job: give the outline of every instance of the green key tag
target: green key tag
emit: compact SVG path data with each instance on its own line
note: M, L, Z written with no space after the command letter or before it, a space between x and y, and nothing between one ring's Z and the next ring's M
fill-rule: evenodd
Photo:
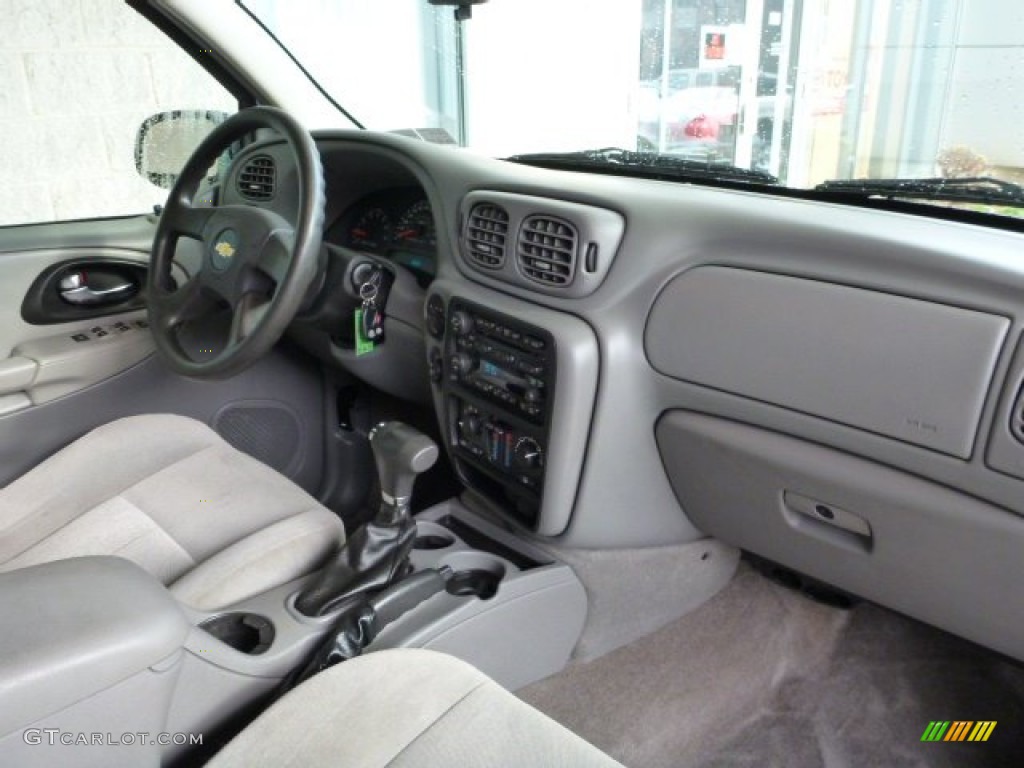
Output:
M363 324L363 308L355 310L354 319L355 345L355 351L357 356L361 356L369 353L373 351L376 343L365 336Z

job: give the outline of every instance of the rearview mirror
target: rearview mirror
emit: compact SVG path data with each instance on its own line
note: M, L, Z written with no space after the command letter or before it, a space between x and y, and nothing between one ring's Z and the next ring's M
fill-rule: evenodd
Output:
M138 173L145 179L162 188L169 189L176 183L180 171L194 151L216 126L228 119L229 114L225 112L204 110L177 110L155 114L146 119L140 126L136 137L135 150L135 162Z

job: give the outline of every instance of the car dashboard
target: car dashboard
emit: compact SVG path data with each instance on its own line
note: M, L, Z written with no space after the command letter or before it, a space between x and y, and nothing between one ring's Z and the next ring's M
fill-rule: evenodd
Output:
M533 168L388 134L348 131L317 134L328 194L324 279L310 305L293 323L289 335L315 356L386 392L433 406L449 456L461 480L513 528L579 549L650 547L711 537L1024 659L1024 619L1006 627L984 596L1011 591L1024 576L1018 548L1024 545L1024 433L1022 421L1024 282L1019 233L903 212L876 210L757 192ZM360 304L357 266L369 260L392 274L384 342L367 354L356 353L351 316ZM237 177L257 154L274 156L280 184L271 203L285 216L291 211L289 158L283 144L254 144L237 158L225 186L225 201L238 202ZM930 600L945 589L951 600Z

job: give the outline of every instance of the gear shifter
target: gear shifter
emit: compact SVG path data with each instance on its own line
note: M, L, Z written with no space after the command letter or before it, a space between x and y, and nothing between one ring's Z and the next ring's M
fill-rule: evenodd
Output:
M414 482L417 476L432 467L438 457L438 447L430 438L408 425L400 422L385 422L374 428L369 435L370 443L378 473L382 503L378 521L389 519L396 524L401 520L408 518Z
M417 476L431 467L438 457L438 446L429 438L410 426L400 422L383 422L370 432L369 438L377 469L381 488L381 506L375 518L355 531L332 561L311 584L304 588L295 601L297 610L307 616L321 616L339 609L359 596L386 588L404 575L416 533L416 526L410 515L410 505L413 485Z

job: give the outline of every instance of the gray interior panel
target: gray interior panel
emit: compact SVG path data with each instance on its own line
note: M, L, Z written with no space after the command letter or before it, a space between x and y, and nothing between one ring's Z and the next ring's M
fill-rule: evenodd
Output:
M571 568L528 545L525 541L477 517L455 500L428 509L417 516L418 533L449 538L451 543L440 549L413 551L412 560L417 569L450 566L454 571L481 569L502 574L496 594L488 599L440 593L384 629L368 650L398 647L419 647L449 653L469 662L512 691L564 669L582 632L587 613L587 594ZM432 522L454 515L478 532L536 563L533 568L520 567L506 555L478 550L442 526Z
M282 412L294 415L290 425L300 462L293 464L289 455L285 466L276 467L312 494L317 492L323 471L323 385L315 369L287 349L278 348L246 372L225 381L198 381L174 375L154 356L110 379L69 396L0 417L0 484L7 484L68 443L93 428L117 418L144 413L175 413L192 417L211 425L225 423L225 408L242 408L246 418L261 419L261 412L253 412L253 405L278 417ZM231 443L265 461L278 454L273 444L256 444L224 435Z
M176 600L155 578L127 560L109 557L87 557L42 564L0 575L0 615L6 617L0 639L0 733L4 734L64 708L159 663L179 650L190 626Z
M29 722L0 738L0 759L4 766L30 766L34 768L66 768L85 765L106 768L156 768L167 763L161 759L175 748L158 744L158 733L168 733L166 715L177 682L182 654L177 654L158 668L147 668L110 687L90 695L62 710L34 722ZM52 686L52 678L48 673L40 687ZM100 734L99 744L92 742L93 734ZM193 731L191 735L207 737L200 731ZM143 739L138 736L143 732L150 737Z
M1019 479L1024 479L1024 393L1024 341L1018 341L1011 368L1005 379L998 409L991 432L991 436L986 457L987 465L998 471Z
M654 304L644 340L652 365L663 374L802 411L963 458L970 457L990 380L1010 321L1004 318L917 300L826 283L728 268L703 267L688 271L671 281Z
M87 331L98 324L95 319L86 319L60 325L35 325L25 322L21 315L22 302L31 285L43 270L52 265L73 259L90 258L100 258L115 261L133 261L142 264L148 263L149 254L148 250L138 251L121 248L61 248L28 250L17 252L0 252L0 273L4 277L0 284L0 317L3 321L0 325L0 360L8 357L16 345L34 340L48 338L59 332L71 334ZM108 324L124 317L103 317L99 324ZM7 233L0 233L0 250L7 240Z
M1017 515L936 484L818 445L731 421L683 411L671 411L658 422L657 435L667 472L682 503L701 528L738 546L1015 657L1024 660L1024 626L1019 587L1024 580L1024 522ZM854 528L808 514L796 514L784 498L792 493L813 501L816 506L834 507L860 520Z
M28 384L23 386L33 403L37 405L65 396L102 381L135 365L153 353L154 343L148 326L139 326L145 319L144 311L92 321L89 331L79 333L61 332L52 327L50 336L20 343L15 347L13 360L28 359L36 364L35 372Z

